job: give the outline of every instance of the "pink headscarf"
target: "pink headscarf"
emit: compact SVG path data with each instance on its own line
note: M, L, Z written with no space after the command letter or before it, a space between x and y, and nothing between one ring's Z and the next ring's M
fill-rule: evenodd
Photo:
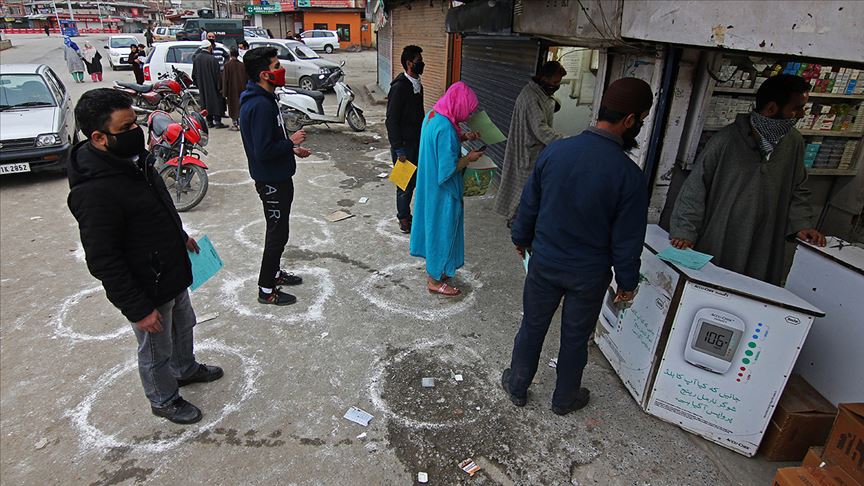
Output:
M464 83L460 81L450 86L444 95L436 103L432 108L435 112L448 118L454 126L460 137L462 133L459 123L466 121L473 112L478 108L479 104L477 97L473 90Z

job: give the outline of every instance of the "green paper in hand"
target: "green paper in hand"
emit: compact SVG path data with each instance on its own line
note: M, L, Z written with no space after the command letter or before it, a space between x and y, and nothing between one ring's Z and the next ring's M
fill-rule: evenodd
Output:
M471 130L480 134L483 141L486 145L493 145L505 141L507 138L491 120L485 111L477 111L467 122L467 124Z
M223 263L212 244L208 236L205 236L198 241L200 253L189 252L189 257L192 265L193 281L188 290L194 291L216 274L223 267Z

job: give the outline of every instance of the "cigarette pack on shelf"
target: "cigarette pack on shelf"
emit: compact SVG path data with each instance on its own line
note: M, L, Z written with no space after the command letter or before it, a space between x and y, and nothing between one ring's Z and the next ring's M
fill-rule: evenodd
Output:
M854 140L850 140L846 142L844 150L842 154L840 164L838 165L838 169L849 169L853 168L854 159L853 159L858 142ZM806 149L805 151L805 160L806 158Z
M809 168L813 167L813 165L821 147L821 142L817 143L809 143L805 145L804 163L805 167Z
M824 168L831 169L838 168L841 161L846 144L846 140L829 138L823 140L820 148L812 166L814 168Z

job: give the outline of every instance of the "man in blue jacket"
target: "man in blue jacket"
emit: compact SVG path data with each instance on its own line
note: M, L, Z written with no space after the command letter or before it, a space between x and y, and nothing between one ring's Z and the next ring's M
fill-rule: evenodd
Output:
M640 256L646 228L648 196L643 173L624 151L636 146L636 137L652 105L653 95L649 84L635 78L623 78L612 83L602 98L597 124L576 136L552 143L542 152L525 187L511 232L512 240L521 256L529 249L531 256L523 292L523 321L515 339L511 365L502 375L502 386L516 407L527 404L527 392L536 372L544 340L553 316L564 298L556 386L552 399L552 411L561 415L583 408L589 401L590 391L580 386L588 355L588 340L595 326L614 267L618 290L616 301L631 301L639 281Z
M241 94L240 129L251 177L255 182L256 190L263 204L266 224L266 235L258 282L258 301L263 304L290 305L296 302L296 297L280 290L281 285L293 286L302 284L303 279L280 269L280 261L289 237L289 216L294 194L292 178L296 171L295 155L302 158L310 156L310 151L299 146L305 141L306 133L301 130L288 137L278 107L275 89L285 84L285 69L281 67L275 48L262 47L249 50L244 56L244 64L249 80L245 91Z

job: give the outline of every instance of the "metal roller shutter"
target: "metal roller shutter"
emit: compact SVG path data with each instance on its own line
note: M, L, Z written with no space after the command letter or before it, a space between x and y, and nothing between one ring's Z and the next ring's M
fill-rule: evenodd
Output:
M417 45L422 48L425 67L422 77L425 106L428 110L443 95L447 86L448 35L445 30L445 20L449 2L433 1L435 2L416 2L411 4L411 8L399 7L392 12L393 37L392 56L392 72L394 77L403 71L401 64L402 49L408 45Z
M389 21L377 31L377 61L378 85L384 94L389 93L389 89L392 78L392 21Z
M521 37L507 37L476 36L463 38L461 80L474 90L478 97L481 109L486 111L492 120L506 135L509 131L510 123L516 99L525 85L536 72L540 53L540 42L536 39ZM500 168L503 162L506 143L489 146L486 153Z

